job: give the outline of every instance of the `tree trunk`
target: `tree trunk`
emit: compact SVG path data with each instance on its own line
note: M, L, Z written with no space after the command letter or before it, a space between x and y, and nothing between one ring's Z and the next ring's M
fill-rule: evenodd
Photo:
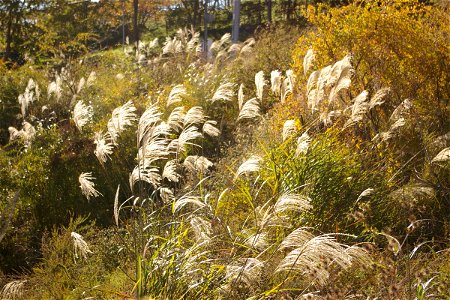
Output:
M234 0L233 6L233 10L232 29L232 41L233 43L237 43L239 39L239 35L240 17L240 0Z
M199 0L194 0L193 7L193 25L196 29L200 22L199 23L200 17L200 12L199 7L200 9Z
M136 51L138 51L139 43L139 37L138 18L138 0L133 0L133 7L134 11L133 18L134 39L136 46Z
M269 24L272 23L272 0L266 0L267 10L267 20Z

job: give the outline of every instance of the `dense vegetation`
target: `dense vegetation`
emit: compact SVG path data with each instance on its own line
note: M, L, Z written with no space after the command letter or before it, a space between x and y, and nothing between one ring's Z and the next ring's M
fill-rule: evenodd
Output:
M213 42L208 53L202 51L200 33L185 27L163 40L149 30L137 51L131 46L95 52L72 53L63 59L47 56L22 64L0 63L0 281L2 299L114 299L119 298L200 299L449 299L450 281L450 10L444 3L424 3L413 0L386 1L359 1L346 5L320 4L296 7L301 25L279 22L258 30L253 37L234 45L227 33Z

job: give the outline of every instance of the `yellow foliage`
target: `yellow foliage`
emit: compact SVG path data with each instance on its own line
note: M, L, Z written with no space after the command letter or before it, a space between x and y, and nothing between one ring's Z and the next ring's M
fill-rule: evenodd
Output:
M330 8L326 6L309 7L307 11L308 19L313 25L312 30L298 40L294 53L294 68L299 77L306 79L303 75L303 58L309 48L312 48L315 54L314 68L318 69L342 59L345 55L351 53L353 57L352 61L356 71L352 85L356 92L364 89L375 90L388 85L394 92L394 102L398 103L405 98L411 98L423 113L437 118L436 126L445 124L450 111L448 107L450 96L450 52L448 51L450 43L450 21L449 12L436 7L423 5L416 0L384 0L382 1L364 1L337 8Z

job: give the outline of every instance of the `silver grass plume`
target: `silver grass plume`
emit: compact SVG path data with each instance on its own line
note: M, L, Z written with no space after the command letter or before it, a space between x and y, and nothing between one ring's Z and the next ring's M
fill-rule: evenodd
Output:
M394 122L401 118L406 116L412 108L413 106L412 102L408 99L405 99L401 104L396 107L391 115L389 120L390 122Z
M24 143L26 146L30 146L36 134L36 129L29 123L25 121L23 123L23 127L21 130L17 130L17 129L13 127L9 127L8 129L10 136L10 142L22 139Z
M160 189L159 187L160 196L164 203L167 204L172 202L176 199L175 198L173 191L169 188L165 187L161 187Z
M327 127L332 125L333 123L333 119L334 119L342 115L342 111L340 110L335 110L331 111L328 111L330 112L324 111L322 112L319 117L320 122L322 123Z
M185 127L189 126L193 124L199 124L204 122L206 118L205 114L204 116L203 108L199 106L193 106L195 107L190 108L186 113L183 120L183 126Z
M307 132L305 132L298 138L297 143L297 147L296 151L295 156L299 156L302 154L306 154L308 150L310 141L311 141L310 137Z
M283 213L287 211L292 211L303 212L308 210L312 208L312 206L310 203L311 199L308 197L296 194L288 193L284 193L286 194L281 195L279 199L277 201L274 207L275 214L276 213Z
M143 160L158 160L166 158L169 154L168 145L169 141L165 138L161 138L158 134L154 134L156 130L153 130L151 135L149 134L144 140L141 147L139 148L138 155L138 160L142 161ZM152 128L155 129L156 127Z
M56 73L55 80L48 85L47 90L47 94L50 99L51 95L55 94L56 96L57 101L59 101L62 95L63 90L62 85L62 77L57 74Z
M23 117L25 117L29 104L39 99L40 93L40 91L38 85L32 80L34 79L29 79L27 86L24 93L19 95L18 97L18 101L21 106L21 112Z
M89 248L87 244L81 235L75 232L71 232L72 242L73 240L74 252L75 258L79 258L79 254L83 259L87 259L87 255L93 253Z
M187 156L184 161L183 164L188 171L194 174L198 172L205 174L214 164L205 157L203 156L190 155L192 156Z
M82 101L78 101L75 106L74 108L73 115L73 119L75 124L78 129L78 130L82 131L82 128L92 120L93 110L92 106L89 105L85 105Z
M201 197L197 196L185 195L175 201L173 205L173 213L177 213L179 211L184 207L189 204L197 209L201 209L207 205L205 203L201 201Z
M297 129L295 120L288 120L284 122L282 134L283 141L285 141L291 136L296 134L297 133Z
M4 285L0 293L1 299L9 300L9 299L13 300L18 299L23 299L23 296L24 286L27 281L28 280L13 280L15 281L11 281Z
M324 101L325 97L325 90L327 81L331 72L332 66L330 65L318 71L316 71L311 74L308 80L307 86L308 106L313 112L318 110L318 106Z
M93 85L97 78L96 72L95 71L91 71L89 75L87 80L86 81L86 86L89 87Z
M282 82L282 83L280 91L280 97L281 103L284 103L286 98L288 94L293 92L293 86L291 85L291 81L287 78L285 78Z
M169 94L167 101L166 107L168 107L176 103L182 102L183 98L187 95L187 91L183 84L179 84L179 85L174 86Z
M369 104L369 109L373 109L376 106L382 105L385 101L386 96L390 93L390 88L380 88L371 98Z
M373 142L378 143L385 142L394 137L399 133L399 129L405 125L406 123L405 118L401 117L392 124L388 131L379 133L375 135L372 139Z
M242 175L243 174L245 174L253 172L258 172L261 167L263 160L261 157L254 155L250 157L250 158L240 165L236 173L235 178L235 179Z
M213 42L210 47L210 51L213 53L216 53L220 51L223 46L230 43L231 41L231 36L229 33L225 33L221 38L222 39Z
M241 84L238 91L238 106L240 111L242 108L242 107L244 100L244 94L243 90L244 88L244 84Z
M163 46L162 51L163 54L174 54L179 53L182 51L183 47L182 42L175 37L174 36L172 40L170 37L166 37L166 40Z
M254 38L248 38L244 43L240 51L240 56L244 56L250 53L252 53L254 46L256 42Z
M168 151L172 151L176 153L180 153L184 152L187 145L198 146L198 145L193 142L191 142L195 140L203 137L202 133L199 132L197 127L195 126L191 126L184 128L177 139L172 140L167 147Z
M314 238L314 235L307 230L309 228L305 227L300 227L291 232L282 242L280 245L280 250L294 248L299 245L303 245Z
M293 248L280 263L275 270L276 273L284 271L291 271L300 273L308 277L308 279L313 281L313 284L323 285L327 283L329 276L328 265L335 264L339 266L343 269L346 269L352 265L354 257L351 256L346 252L347 246L339 243L330 235L323 235L315 237L311 239L301 231L295 231L284 240L281 245L280 250Z
M95 148L94 153L97 158L102 165L104 164L113 152L114 147L114 143L112 142L111 141L111 137L108 133L103 135L100 131L95 134L94 141L95 146L96 144L96 150Z
M352 106L352 112L350 117L346 122L344 125L343 129L345 129L358 123L362 121L369 108L369 104L367 100L368 92L366 91L362 91L354 100L353 99L354 103Z
M255 258L243 258L233 264L228 265L226 269L226 274L225 278L229 280L230 283L229 288L231 288L235 284L239 282L246 284L248 286L253 286L260 278L264 265L264 263L259 260Z
M269 247L270 246L268 233L264 232L259 232L261 233L256 233L252 235L251 235L245 239L244 244L245 245L251 248L255 249L259 251L263 251Z
M171 134L172 129L169 124L168 125L165 121L161 121L160 123L152 128L150 136L151 138L158 137L165 138L169 135Z
M114 217L116 225L117 226L119 226L119 197L120 185L118 185L118 189L117 187L114 203Z
M103 194L100 193L100 192L95 189L95 183L92 181L96 178L94 177L93 177L91 172L85 172L80 174L79 179L80 186L82 193L89 201L91 197L96 197Z
M150 42L149 47L150 48L155 48L159 47L159 42L158 38L155 38Z
M234 58L235 57L238 55L241 50L242 46L242 44L234 43L236 44L232 44L228 49L227 52L229 56Z
M191 38L190 39L187 44L186 50L189 52L193 52L191 51L197 52L197 48L200 43L200 38L199 40L200 33L198 32L194 32L196 33L193 33Z
M275 70L271 72L271 89L272 91L276 96L280 96L281 92L282 78L281 72L277 70Z
M252 119L261 117L260 106L259 102L256 98L252 98L245 103L240 111L239 115L238 116L237 121L240 121L244 119Z
M263 71L259 71L255 76L256 94L257 98L261 101L263 97L264 87L266 84L264 77L264 73Z
M134 187L137 182L142 181L149 183L155 189L159 187L161 180L160 169L156 166L152 165L153 160L147 159L139 162L139 164L135 167L130 175L129 179L129 183L132 191Z
M225 82L220 85L214 94L211 100L209 100L213 103L217 101L222 100L226 102L230 102L234 96L234 92L235 86L233 83L229 82Z
M357 202L359 202L362 198L372 195L374 193L374 189L372 188L368 188L364 190L358 197L356 201Z
M138 126L137 136L138 144L141 144L142 140L148 135L154 125L160 121L160 116L162 115L161 111L160 113L156 104L152 104L147 109L142 115L140 118Z
M131 126L137 120L136 109L132 102L129 101L123 105L118 107L113 110L111 119L108 122L108 130L114 143L117 142L117 138L127 127Z
M433 158L431 162L434 163L438 162L442 162L449 161L450 159L450 147L442 149L434 158Z
M303 64L303 68L305 77L311 67L315 58L315 56L313 51L310 47L307 52L305 56L304 55Z
M167 123L173 130L178 131L178 130L183 128L183 126L185 115L185 110L183 106L179 106L181 107L175 107L172 111L167 120Z
M447 133L436 138L430 143L430 147L431 147L435 150L442 149L442 148L447 146L450 142L450 132L447 132Z
M213 234L211 223L203 218L199 216L193 216L190 220L190 224L193 232L198 243L206 242L210 241Z
M205 173L211 168L215 165L209 160L205 157L201 156L192 155L187 157L186 158L183 163L183 164L189 172L193 173L197 173L197 172L201 173Z
M79 94L85 85L86 83L86 81L84 77L82 77L79 81L78 86L77 84L76 94Z
M337 97L341 91L349 88L351 84L351 79L354 73L354 70L351 63L351 55L346 55L343 59L339 61L334 64L330 71L330 75L327 81L327 86L331 87L331 90L329 94L329 104L333 104L336 100Z
M172 182L179 182L179 180L181 177L181 175L177 173L178 165L177 160L169 160L171 161L167 161L165 165L163 170L162 177L164 179L166 179Z
M296 81L296 75L295 75L293 70L286 70L286 78L289 82L290 87L291 85L292 90L295 85Z
M211 120L209 120L205 122L202 129L203 134L205 134L212 137L218 137L221 133L221 131L216 127L217 125L217 121Z

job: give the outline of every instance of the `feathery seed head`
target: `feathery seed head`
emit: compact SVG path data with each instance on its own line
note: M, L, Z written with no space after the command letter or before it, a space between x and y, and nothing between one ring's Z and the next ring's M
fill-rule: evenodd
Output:
M170 188L162 187L160 189L159 187L160 196L164 203L167 204L173 202L175 199L173 191Z
M14 280L4 285L0 293L1 299L2 299L9 300L7 299L13 300L18 299L23 299L23 294L24 286L27 281L28 280Z
M73 115L73 119L77 128L81 131L82 131L82 129L86 124L92 120L93 111L92 106L88 105L85 105L82 101L78 101L75 106L74 108Z
M354 103L352 106L352 113L350 117L346 122L344 125L343 129L345 129L356 124L361 121L362 121L369 108L369 104L367 100L368 93L367 91L363 91L354 99Z
M442 162L449 161L450 159L450 147L442 149L434 158L433 158L431 162L434 163L438 162Z
M201 156L192 155L187 157L186 158L183 163L183 164L189 172L195 174L198 172L204 174L211 168L214 164L206 158L207 157Z
M222 100L226 102L230 102L234 96L234 94L235 84L234 84L230 82L225 82L220 85L214 94L211 100L209 100L213 103L217 101Z
M305 56L304 57L303 62L303 66L305 77L313 63L315 56L313 51L310 47L307 52Z
M202 129L203 134L206 134L212 137L216 137L220 135L221 133L221 131L216 127L217 123L218 122L213 120L209 120L205 122Z
M369 105L369 109L373 109L376 106L382 105L385 101L386 96L390 93L390 88L381 88L374 94L370 100Z
M148 159L140 161L138 165L134 168L129 178L129 183L132 191L134 187L137 182L142 181L149 183L155 190L159 187L161 180L161 176L158 167L152 165L153 160Z
M261 117L260 106L259 101L255 98L251 98L253 99L248 100L243 106L238 116L237 122L246 119L252 119Z
M114 146L114 144L107 140L111 140L110 135L109 133L103 135L102 133L98 132L96 132L94 140L94 144L96 144L96 148L94 151L94 153L97 158L102 165L104 164L113 152Z
M91 172L80 173L79 180L80 186L82 193L89 201L91 197L96 197L102 194L95 189L95 184L92 180L96 179L93 177Z
M279 198L274 207L274 211L277 213L283 213L287 211L295 211L302 212L308 210L312 208L312 206L310 203L311 199L308 197L296 194L286 193Z
M199 106L194 106L188 110L184 117L183 124L184 127L187 127L193 124L199 124L204 122L206 118L203 111L203 108Z
M185 206L189 204L190 204L198 209L200 209L206 206L207 205L203 202L202 202L200 196L195 196L185 195L175 201L173 205L173 213L175 213L179 211Z
M302 154L306 154L308 150L310 141L311 141L310 137L307 132L305 132L298 138L297 143L297 147L296 151L295 156L299 156Z
M132 102L129 101L123 105L118 107L113 110L111 119L108 122L108 131L110 134L113 141L116 142L118 135L124 131L126 127L132 126L133 122L137 121L136 109Z
M164 178L172 182L178 182L181 176L181 175L177 173L178 165L177 161L175 160L170 160L165 164L162 176L163 180Z
M168 97L166 107L168 107L176 103L182 102L183 98L187 95L187 91L183 84L180 84L173 87Z
M243 93L244 86L245 85L241 84L238 91L238 106L240 111L242 108L242 107L244 100L244 91Z
M283 126L282 138L283 136L283 141L285 141L291 136L296 134L297 133L297 129L296 125L295 120L286 120Z
M156 104L152 104L142 115L140 118L138 128L138 144L142 144L140 143L146 138L148 138L148 134L151 132L152 127L156 125L160 120L161 112L160 113Z
M258 172L261 167L263 160L261 157L254 155L247 160L242 164L239 167L235 177L236 180L240 175L252 172Z
M264 87L266 84L264 77L264 73L263 71L259 71L255 76L256 94L257 98L261 101L263 97Z
M176 131L182 128L183 128L183 126L185 115L185 111L183 106L179 107L174 108L168 118L167 123L172 129Z
M281 94L282 76L280 71L276 70L275 70L271 72L271 89L273 93L277 96L278 96Z
M73 241L75 258L76 258L80 257L78 256L79 254L84 258L82 259L87 259L87 254L89 254L93 253L89 248L87 244L81 235L75 232L71 232L71 236Z

